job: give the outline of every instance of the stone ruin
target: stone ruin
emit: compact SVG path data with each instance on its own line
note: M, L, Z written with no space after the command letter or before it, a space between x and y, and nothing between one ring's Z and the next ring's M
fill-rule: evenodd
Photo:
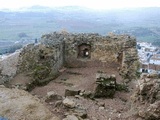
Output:
M127 35L117 35L111 34L107 36L102 36L98 34L88 33L81 33L77 34L69 33L56 32L48 34L42 36L40 43L36 44L30 44L26 46L21 50L19 54L18 61L16 64L17 67L15 72L10 76L7 75L7 80L13 78L17 74L24 73L29 75L33 78L31 82L27 85L31 88L35 85L43 85L47 83L55 78L59 75L59 70L63 67L73 68L86 67L95 67L116 68L119 72L119 73L125 81L129 81L136 78L136 74L138 67L138 59L136 47L136 39ZM2 73L1 71L1 76L6 76ZM5 81L5 79L2 80L1 83Z
M133 79L136 79L137 75L138 65L139 64L138 59L136 47L136 39L127 35L116 35L112 34L107 36L102 36L98 34L84 33L86 34L80 33L81 34L63 33L56 32L48 34L42 36L40 43L36 44L30 44L24 47L17 56L18 61L16 63L17 69L16 67L14 74L10 75L12 76L7 75L7 80L12 78L16 75L21 74L25 74L31 78L31 82L27 84L27 88L24 90L32 90L35 86L39 86L44 85L50 81L54 79L61 74L60 70L64 67L70 68L91 67L102 67L107 69L112 68L116 68L119 73L124 80L125 83ZM71 109L71 113L72 112L80 114L81 118L87 118L86 109L82 109L80 105L80 107L75 106L75 102L66 98L68 97L77 95L81 97L82 95L84 98L101 97L106 97L113 98L119 84L116 81L116 76L112 75L108 75L102 72L98 72L95 77L96 81L96 87L94 93L87 91L83 91L68 89L65 90L65 98L63 101L63 97L53 92L47 93L48 96L45 102L49 102L53 100L60 100L60 103L56 104L63 104L67 109ZM0 76L4 76L5 72L4 73L2 69Z
M54 32L54 33L43 35L41 39L41 43L36 45L32 44L27 46L21 51L19 60L17 73L31 71L33 71L33 75L37 80L39 79L43 80L51 76L56 76L56 73L57 75L59 69L63 66L68 67L98 67L98 66L119 68L119 72L124 79L133 79L136 77L136 73L137 69L138 59L136 47L136 39L127 35L118 35L102 36L98 34L80 33L82 34L62 33ZM42 75L43 72L43 77Z
M97 79L96 82L97 85L95 90L94 97L106 97L113 98L114 95L116 90L116 76L114 75L110 75L112 76L105 74L107 73L97 73L96 78Z

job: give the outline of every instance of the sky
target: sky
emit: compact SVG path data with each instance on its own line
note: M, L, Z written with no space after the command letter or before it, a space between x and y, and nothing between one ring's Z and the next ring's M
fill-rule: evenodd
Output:
M160 0L0 0L0 9L17 9L25 7L30 7L36 5L52 7L69 6L79 6L91 8L96 9L106 9L123 8L127 8L144 7L160 7Z

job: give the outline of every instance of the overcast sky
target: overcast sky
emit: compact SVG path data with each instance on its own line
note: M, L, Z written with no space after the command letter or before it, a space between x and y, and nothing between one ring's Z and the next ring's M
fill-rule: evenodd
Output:
M0 0L0 9L6 8L11 9L17 9L19 8L32 6L37 5L53 7L64 6L81 6L90 8L99 9L104 9L121 8L139 7L160 7L160 0Z

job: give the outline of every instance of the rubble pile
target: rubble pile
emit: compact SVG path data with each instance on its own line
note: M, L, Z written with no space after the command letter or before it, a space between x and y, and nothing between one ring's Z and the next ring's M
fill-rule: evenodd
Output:
M155 74L153 75L149 74L144 76L139 80L139 85L137 87L136 91L132 97L133 105L134 110L137 111L137 115L146 120L159 120L160 118L160 79L155 76ZM155 77L153 77L154 75Z

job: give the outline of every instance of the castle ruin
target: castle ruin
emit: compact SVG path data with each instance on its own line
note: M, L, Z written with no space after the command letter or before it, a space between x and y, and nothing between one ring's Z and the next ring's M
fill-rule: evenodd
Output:
M68 68L91 67L99 67L99 66L107 68L116 68L119 72L123 79L131 80L135 78L136 76L138 61L136 46L136 39L127 35L114 35L102 36L98 34L86 33L77 34L67 33L62 33L54 32L54 33L43 35L41 39L41 43L36 45L32 44L27 46L21 51L20 56L17 73L33 71L32 72L34 79L43 80L47 78L52 77L57 75L60 68L64 66Z

